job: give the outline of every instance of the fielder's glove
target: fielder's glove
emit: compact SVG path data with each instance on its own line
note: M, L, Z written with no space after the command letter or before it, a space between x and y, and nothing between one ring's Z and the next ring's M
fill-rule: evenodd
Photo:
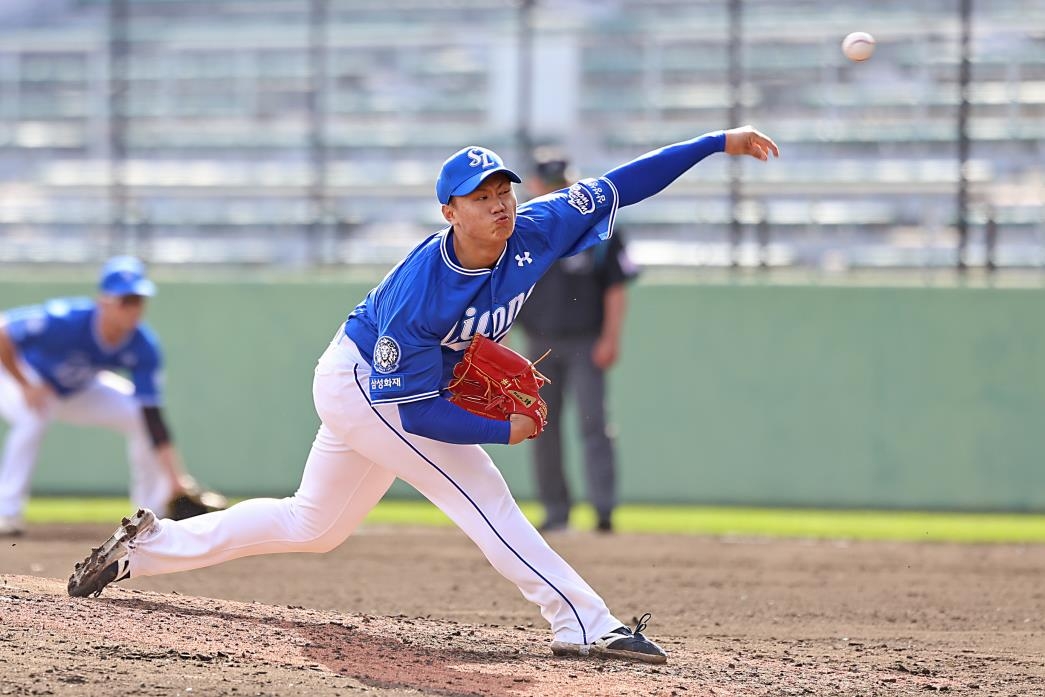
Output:
M228 508L228 501L224 496L212 491L200 489L189 489L178 494L168 503L167 512L168 519L180 520Z
M482 335L477 335L471 342L462 359L453 369L454 378L448 387L450 401L474 414L499 420L508 420L513 413L525 414L536 422L536 430L529 438L536 438L547 424L548 406L539 394L539 388L551 381L536 370L534 362Z

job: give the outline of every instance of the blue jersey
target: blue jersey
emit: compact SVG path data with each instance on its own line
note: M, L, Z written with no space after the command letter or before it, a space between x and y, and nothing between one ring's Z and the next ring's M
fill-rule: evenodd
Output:
M494 268L468 269L460 265L453 251L451 227L428 237L383 279L350 314L344 329L373 368L368 389L372 403L404 403L435 397L451 382L452 370L475 335L485 335L499 342L508 332L537 280L561 257L569 256L610 237L618 203L617 191L610 179L586 179L558 192L529 201L518 208L515 228Z
M5 329L23 359L61 396L71 395L87 387L100 370L115 369L128 372L135 387L135 397L145 406L155 406L161 402L160 379L162 356L157 339L146 326L140 325L120 346L105 345L97 333L97 306L88 298L53 299L40 305L9 310L4 317Z

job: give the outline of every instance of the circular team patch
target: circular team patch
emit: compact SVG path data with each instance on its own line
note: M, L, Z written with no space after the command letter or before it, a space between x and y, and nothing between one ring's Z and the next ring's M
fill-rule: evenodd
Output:
M398 344L391 336L382 336L376 341L373 357L373 367L377 372L385 374L393 372L399 367L401 352Z

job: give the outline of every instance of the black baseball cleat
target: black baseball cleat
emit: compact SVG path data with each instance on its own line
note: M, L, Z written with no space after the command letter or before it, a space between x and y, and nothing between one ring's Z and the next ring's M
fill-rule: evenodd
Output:
M644 636L641 632L646 627L646 623L651 617L651 613L647 613L637 620L635 631L623 625L604 635L591 644L578 644L560 641L553 641L551 646L553 654L559 656L586 656L590 655L625 658L655 664L664 664L667 659L666 653L655 643Z
M98 548L94 548L89 556L83 561L76 564L67 586L68 594L74 597L98 596L107 585L130 577L128 554L130 544L137 538L155 528L157 521L152 511L148 509L140 509L131 517L122 519L121 524L109 539Z

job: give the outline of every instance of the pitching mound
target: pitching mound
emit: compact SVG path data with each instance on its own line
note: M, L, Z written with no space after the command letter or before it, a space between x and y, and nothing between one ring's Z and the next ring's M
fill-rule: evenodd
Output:
M356 615L150 592L111 587L98 599L67 598L63 581L27 576L4 576L0 591L4 622L0 642L0 661L8 668L0 682L3 694L81 694L85 695L194 693L202 695L263 694L329 694L365 689L377 695L583 695L667 694L684 689L699 678L690 655L668 668L599 659L562 659L549 656L547 632L526 627L501 628L415 618Z
M468 539L455 530L367 529L330 554L249 558L186 574L138 579L109 587L99 599L70 599L65 592L65 578L73 560L110 531L105 527L38 526L26 537L0 547L0 695L285 695L504 695L509 696L622 695L774 697L785 695L912 697L935 691L966 695L1045 695L1045 547L1033 545L962 545L743 540L641 535L564 535L551 541L621 613L653 611L650 635L670 653L668 665L655 666L604 659L556 658L550 652L551 634L535 609L491 569Z

